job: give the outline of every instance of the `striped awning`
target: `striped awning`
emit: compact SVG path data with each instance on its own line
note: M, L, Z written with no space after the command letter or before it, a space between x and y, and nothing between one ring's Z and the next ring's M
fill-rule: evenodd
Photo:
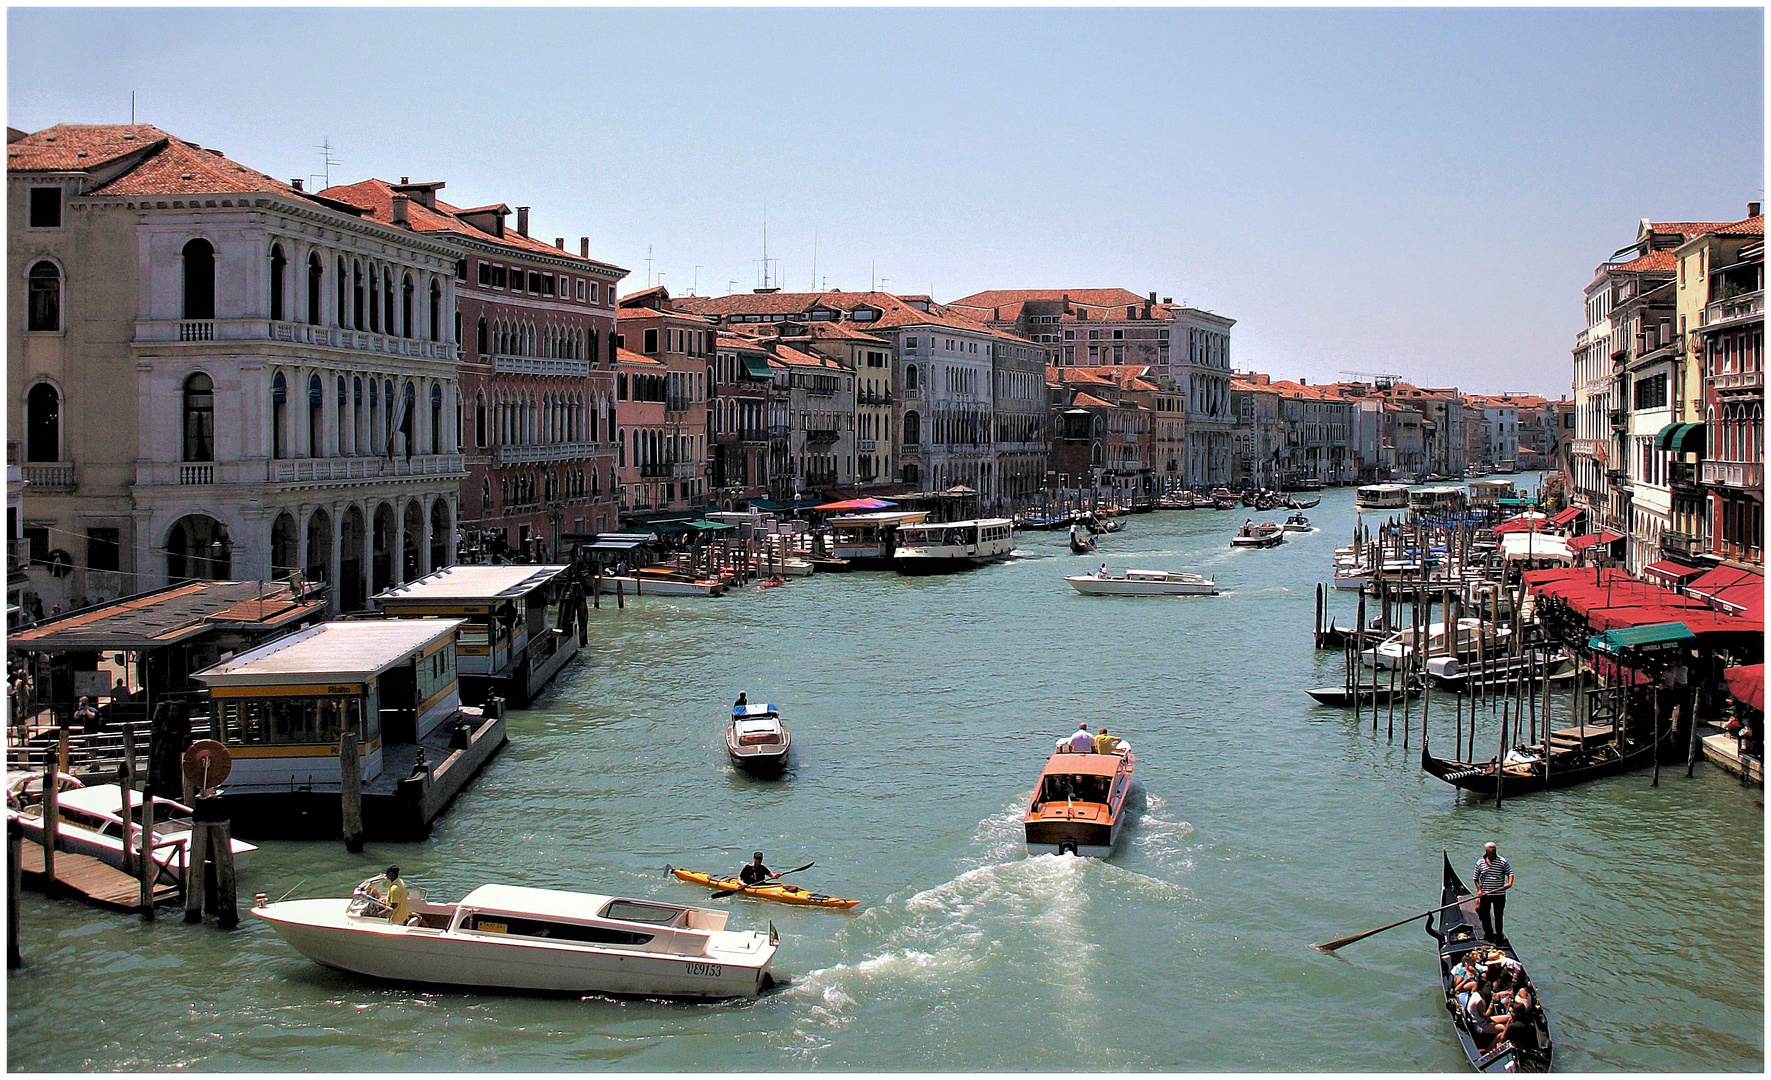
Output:
M1705 448L1705 423L1672 423L1663 427L1655 437L1656 450L1667 451L1677 454L1691 453L1702 454Z

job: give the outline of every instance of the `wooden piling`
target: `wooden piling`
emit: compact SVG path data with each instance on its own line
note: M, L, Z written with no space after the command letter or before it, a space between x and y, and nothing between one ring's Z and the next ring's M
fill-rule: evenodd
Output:
M1661 689L1657 684L1653 691L1651 707L1653 711L1654 721L1653 765L1651 787L1658 787L1659 782L1661 747ZM1745 762L1741 761L1742 767L1745 770Z
M212 856L217 868L218 901L215 908L219 927L224 930L233 929L238 925L237 884L231 841L229 822L223 821L211 826L212 836Z
M52 884L56 881L55 856L59 833L59 780L56 760L52 758L46 765L43 784L42 804L43 808L43 861L46 880Z
M341 832L347 851L354 853L362 851L364 844L364 833L362 815L360 755L355 731L345 731L341 736L339 756L341 788Z
M618 577L616 584L616 594L618 610L624 610L625 605L624 580ZM638 580L636 577L636 586Z
M154 891L158 876L158 870L154 857L154 804L152 798L144 793L141 815L141 836L139 847L140 909L143 920L152 921L155 917Z
M188 925L202 922L202 909L205 892L206 869L210 836L208 828L199 823L190 830L184 891L185 895L185 911L184 920Z
M136 761L133 724L125 724L123 730L124 770L119 779L120 797L120 810L123 828L122 837L122 870L126 873L134 873L135 865L131 849L131 829L135 816L131 797L135 787Z
M19 942L20 936L20 895L22 891L22 826L16 818L8 818L7 829L8 884L7 889L7 965L9 969L16 969L23 965Z

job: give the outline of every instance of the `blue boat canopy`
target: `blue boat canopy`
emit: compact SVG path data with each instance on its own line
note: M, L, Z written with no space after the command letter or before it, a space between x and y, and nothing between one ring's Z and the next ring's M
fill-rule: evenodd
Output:
M754 717L775 716L779 715L778 709L771 704L763 703L758 703L741 706L735 706L732 710L733 719Z

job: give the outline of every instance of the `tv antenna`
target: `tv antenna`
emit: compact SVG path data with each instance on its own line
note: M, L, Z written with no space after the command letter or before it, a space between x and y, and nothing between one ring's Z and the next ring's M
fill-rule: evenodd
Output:
M1368 379L1379 389L1388 389L1397 383L1403 381L1404 375L1393 373L1382 373L1348 370L1338 372L1343 375L1351 376L1362 381Z
M694 273L690 293L691 296L698 295L698 274L700 269L704 268L702 264L697 264L694 268Z
M653 246L649 244L646 258L647 274L647 288L651 287L653 283L652 267L653 263Z
M323 177L325 189L331 186L330 174L331 167L344 163L333 156L335 149L327 137L314 148L322 151L323 173L314 175Z
M817 292L818 288L817 258L818 252L818 231L816 225L814 228L814 248L812 260L812 290Z

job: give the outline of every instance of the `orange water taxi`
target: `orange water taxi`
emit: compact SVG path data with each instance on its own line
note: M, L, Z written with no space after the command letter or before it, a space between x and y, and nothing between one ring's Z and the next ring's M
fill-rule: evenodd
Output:
M1112 753L1071 753L1063 740L1045 766L1024 819L1027 848L1030 854L1073 854L1085 857L1106 858L1111 854L1125 819L1125 802L1133 780L1135 757L1123 740Z

